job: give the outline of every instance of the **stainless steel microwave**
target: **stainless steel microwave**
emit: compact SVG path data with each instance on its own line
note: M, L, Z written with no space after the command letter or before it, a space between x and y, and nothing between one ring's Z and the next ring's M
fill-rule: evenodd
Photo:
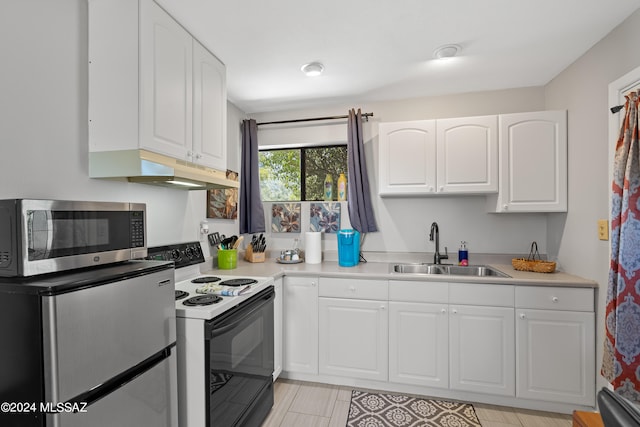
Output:
M141 258L147 256L146 215L146 205L136 203L67 201L24 199L0 200L0 277L20 277L51 273Z

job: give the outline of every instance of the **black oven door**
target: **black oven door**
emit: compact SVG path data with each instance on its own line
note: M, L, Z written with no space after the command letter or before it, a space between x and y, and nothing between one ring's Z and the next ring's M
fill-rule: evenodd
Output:
M275 293L272 285L246 301L205 324L205 346L206 374L209 375L207 407L207 427L256 426L260 426L273 405L274 333L274 320L273 305Z

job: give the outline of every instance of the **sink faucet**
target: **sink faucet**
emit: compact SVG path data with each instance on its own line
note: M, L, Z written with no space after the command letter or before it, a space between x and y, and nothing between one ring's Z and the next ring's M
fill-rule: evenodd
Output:
M447 249L445 246L445 254L440 254L439 249L439 228L437 222L432 222L431 227L429 238L430 242L435 240L434 264L441 264L441 259L448 259Z

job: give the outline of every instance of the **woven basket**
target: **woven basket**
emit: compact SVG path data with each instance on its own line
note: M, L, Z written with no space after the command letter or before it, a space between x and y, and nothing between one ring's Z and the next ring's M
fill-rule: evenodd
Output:
M536 241L532 242L530 252L528 258L516 258L512 259L512 265L514 269L521 271L528 271L542 273L554 273L557 264L554 262L540 260L540 256L538 250Z

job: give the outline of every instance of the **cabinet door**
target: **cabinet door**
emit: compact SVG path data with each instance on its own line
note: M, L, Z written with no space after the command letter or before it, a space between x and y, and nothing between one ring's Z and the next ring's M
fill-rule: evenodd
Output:
M566 111L544 111L539 112L499 115L500 132L499 137L499 147L501 163L500 188L496 211L501 212L565 212L567 208L567 138Z
M274 305L274 371L273 375L274 381L277 379L282 371L283 347L283 341L282 337L283 333L283 278L277 278L274 283L275 294Z
M382 381L387 381L388 374L388 324L387 301L381 301L327 298L320 298L319 306L320 330L319 340L320 352L320 362L319 373L327 375L333 375Z
M450 305L450 389L509 396L515 396L515 349L514 312L513 308L457 305Z
M437 304L398 302L389 302L389 381L399 383L442 388L448 388L448 366L449 324L446 304Z
M443 119L437 120L437 193L485 193L498 192L498 137L497 116L493 116L485 116Z
M192 36L153 1L141 1L140 50L141 106L140 117L141 147L153 151L181 159L185 158L192 145L192 74Z
M427 194L436 192L436 156L435 123L433 119L423 121L415 121L384 123L379 124L379 195Z
M517 358L517 397L590 406L595 406L595 366L594 313L523 309L517 309L517 318L516 350Z
M193 119L193 147L191 158L193 162L224 171L227 167L226 149L226 67L199 43L194 40L193 45L194 64L193 77L194 96Z
M284 282L283 303L284 307L283 326L283 354L284 370L290 372L318 374L318 278L285 277Z

